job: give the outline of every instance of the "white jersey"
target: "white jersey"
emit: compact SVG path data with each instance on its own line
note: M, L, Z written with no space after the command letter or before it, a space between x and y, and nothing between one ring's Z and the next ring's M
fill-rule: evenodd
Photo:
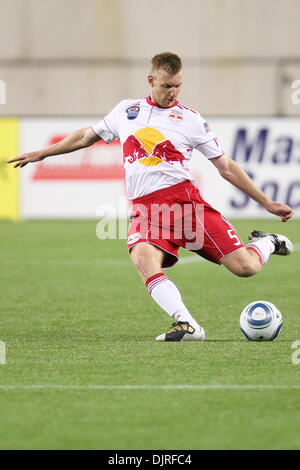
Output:
M124 100L117 104L107 116L92 126L94 132L98 135L107 143L120 138L123 151L123 162L125 170L128 196L131 200L187 180L194 181L189 168L192 151L195 147L208 158L214 158L224 153L219 145L215 135L206 122L199 113L184 106L178 100L171 108L163 108L155 105L149 97L141 99L130 99Z

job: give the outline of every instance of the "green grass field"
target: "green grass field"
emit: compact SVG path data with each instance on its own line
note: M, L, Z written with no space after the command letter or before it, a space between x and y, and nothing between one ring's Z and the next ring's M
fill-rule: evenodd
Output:
M125 240L98 240L96 236L96 221L29 221L17 223L0 222L0 287L1 327L0 340L6 344L6 364L0 365L0 412L1 420L0 449L176 449L300 449L300 366L292 363L292 343L300 338L300 250L296 250L290 258L273 256L259 275L249 278L237 278L223 268L208 262L179 264L166 272L181 291L185 303L206 330L207 341L192 343L157 343L154 338L172 325L170 319L152 300L129 259ZM239 328L239 314L247 303L260 299L268 300L276 304L283 314L283 331L273 343L252 343L245 340ZM233 221L245 242L249 231L255 228L284 233L300 248L300 219L283 224L278 220L258 221Z

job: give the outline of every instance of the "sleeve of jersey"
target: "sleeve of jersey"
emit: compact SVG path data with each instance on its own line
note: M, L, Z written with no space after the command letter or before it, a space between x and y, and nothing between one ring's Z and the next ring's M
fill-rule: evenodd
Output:
M110 143L111 141L119 139L118 127L119 117L119 110L120 102L101 120L92 125L94 132L102 138L106 143Z
M199 115L197 116L196 124L192 128L192 136L191 134L192 142L192 146L201 152L208 159L217 157L223 155L224 151L220 145L217 138L215 134L211 129L208 123Z

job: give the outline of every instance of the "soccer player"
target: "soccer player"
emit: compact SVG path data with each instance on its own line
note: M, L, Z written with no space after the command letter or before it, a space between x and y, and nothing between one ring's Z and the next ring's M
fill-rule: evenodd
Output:
M284 222L292 217L293 211L288 205L275 202L258 189L247 175L222 149L215 135L205 120L198 112L183 105L178 99L183 81L183 72L181 60L175 53L159 53L152 58L148 82L151 91L148 97L139 99L126 99L117 104L103 119L91 126L74 132L59 142L47 148L20 156L8 161L16 167L23 167L31 162L36 162L51 156L71 152L89 146L101 139L108 143L119 138L122 146L128 196L132 203L131 225L128 236L128 247L131 258L153 299L175 321L169 331L155 338L160 341L205 340L205 332L183 302L178 288L162 270L175 264L178 259L178 248L183 247L194 252L214 263L221 264L237 276L251 276L259 272L271 254L288 255L294 250L291 241L283 235L254 231L249 235L250 242L245 246L232 225L203 199L189 170L189 162L193 149L199 150L217 169L221 176Z

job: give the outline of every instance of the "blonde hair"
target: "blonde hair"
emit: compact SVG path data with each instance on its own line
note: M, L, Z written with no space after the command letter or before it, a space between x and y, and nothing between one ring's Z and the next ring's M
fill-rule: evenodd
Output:
M182 68L182 64L181 60L179 56L173 53L169 52L166 52L155 55L151 60L151 73L158 70L163 70L169 74L170 75L176 75Z

